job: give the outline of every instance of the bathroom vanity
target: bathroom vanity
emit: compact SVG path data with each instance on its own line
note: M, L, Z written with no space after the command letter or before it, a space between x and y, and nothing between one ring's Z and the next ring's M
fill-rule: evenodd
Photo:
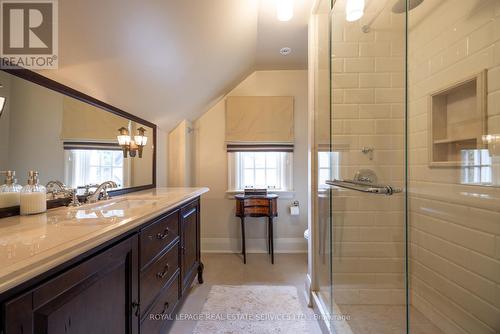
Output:
M52 333L157 333L166 332L176 309L196 277L202 283L203 265L200 260L200 196L209 190L205 188L159 188L126 195L76 208L57 208L40 215L24 217L19 216L0 219L0 291L1 321L0 334Z

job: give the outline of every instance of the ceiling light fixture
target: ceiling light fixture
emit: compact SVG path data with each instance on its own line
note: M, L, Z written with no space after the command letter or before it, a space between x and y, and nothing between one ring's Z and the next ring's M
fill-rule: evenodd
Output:
M139 158L142 158L143 149L145 145L146 146L148 138L145 135L146 130L142 127L137 129L137 134L132 139L129 133L129 129L123 127L118 130L120 134L117 137L119 145L122 147L123 153L124 158L127 158L128 153L133 159L138 151Z
M347 0L346 7L346 20L349 22L353 22L358 20L364 15L365 1L366 0Z
M292 19L294 10L294 5L293 0L276 0L277 18L281 21L288 21Z
M282 47L284 48L280 49L280 54L284 56L286 56L290 54L292 50L291 48L287 47Z

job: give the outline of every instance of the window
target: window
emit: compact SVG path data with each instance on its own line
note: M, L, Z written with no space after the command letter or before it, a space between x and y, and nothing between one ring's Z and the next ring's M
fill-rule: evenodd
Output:
M492 160L487 149L473 149L469 150L461 150L462 162L462 177L461 175L462 184L466 184L487 185L492 183Z
M229 186L230 190L242 190L246 188L265 188L271 190L292 191L292 153L288 152L231 152L229 155Z
M326 183L327 180L338 179L339 177L339 152L327 152L329 151L324 152L320 151L318 154L318 188L328 188L328 185Z
M65 150L65 183L74 188L89 184L99 184L103 182L111 180L123 187L125 183L124 160L122 152L117 150L100 150L78 149L73 149L69 150Z

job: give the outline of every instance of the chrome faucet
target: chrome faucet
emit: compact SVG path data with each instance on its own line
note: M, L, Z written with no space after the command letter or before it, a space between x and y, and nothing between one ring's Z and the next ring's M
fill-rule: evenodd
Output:
M83 189L85 190L83 194L83 196L84 196L88 197L91 193L90 190L91 188L95 188L99 187L99 184L88 184L83 186L79 186L78 185L77 190Z
M97 187L97 188L92 194L87 197L87 203L95 203L100 200L106 200L110 198L109 193L108 195L107 189L116 188L119 186L113 181L106 181ZM102 192L102 196L100 196L101 194Z
M69 196L69 190L66 185L63 182L57 180L51 181L50 181L46 184L47 194L51 195L53 200L54 199L58 198L61 193L63 198Z

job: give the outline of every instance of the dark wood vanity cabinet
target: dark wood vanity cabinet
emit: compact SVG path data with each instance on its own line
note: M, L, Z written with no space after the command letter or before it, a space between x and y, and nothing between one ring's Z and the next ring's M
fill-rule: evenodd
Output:
M200 217L199 208L199 201L189 204L181 209L181 227L182 231L181 244L181 255L182 263L181 272L182 276L183 290L190 286L197 274L200 283L203 283L202 273L203 267L200 261L200 243L196 240L200 240L200 226L199 221Z
M197 275L201 284L203 267L200 260L200 204L198 198L144 224L124 238L87 255L84 259L59 270L47 280L33 280L32 288L25 289L6 299L2 297L2 326L0 334L14 334L45 333L49 334L94 333L112 334L139 333L148 334L167 333L176 308Z
M81 333L138 333L138 318L133 309L138 301L137 258L137 235L120 243L25 293L20 296L9 301L4 304L5 325L5 334L12 334L45 333L50 334Z

